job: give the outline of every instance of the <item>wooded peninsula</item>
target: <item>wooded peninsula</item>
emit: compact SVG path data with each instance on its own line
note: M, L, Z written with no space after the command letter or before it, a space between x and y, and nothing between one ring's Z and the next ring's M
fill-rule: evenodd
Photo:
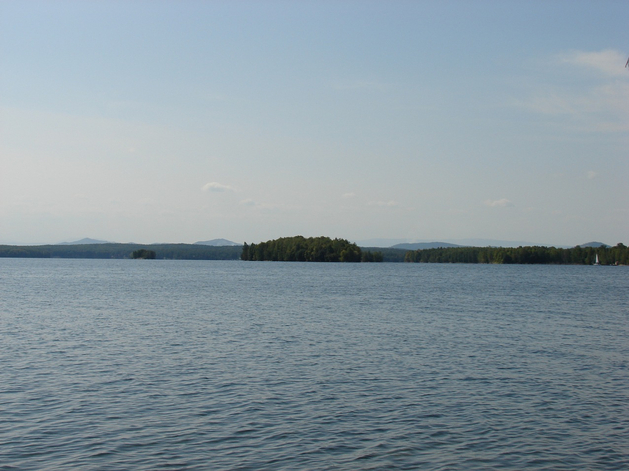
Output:
M404 261L418 263L477 263L510 264L556 264L589 265L595 264L597 255L600 265L629 265L629 248L620 243L614 247L576 247L568 249L538 246L530 246L513 248L497 247L459 247L426 249L406 252Z

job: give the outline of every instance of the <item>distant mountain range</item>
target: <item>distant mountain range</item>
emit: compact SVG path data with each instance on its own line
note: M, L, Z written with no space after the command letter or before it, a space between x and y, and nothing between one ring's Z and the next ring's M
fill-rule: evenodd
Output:
M512 241L492 239L453 239L447 241L461 246L488 247L508 247L531 246L548 246L548 244L535 243L528 241Z
M389 248L411 250L441 248L456 247L460 247L460 245L442 242L422 242L418 243L403 243L394 245Z
M194 243L193 245L218 246L241 246L242 244L238 243L225 239L216 239L205 241L199 241ZM88 238L84 238L76 241L66 242L62 242L54 245L81 245L102 244L113 243L113 242L102 240Z
M495 247L543 246L549 245L520 241L509 241L489 239L453 239L448 242L409 242L402 239L370 239L355 242L361 247L378 248L389 248L405 250L411 250L470 246L479 247L484 247L488 246ZM194 243L194 245L214 246L240 246L243 244L220 238L204 241L199 241ZM70 242L62 242L55 245L79 245L102 244L113 243L109 241L88 238L84 238L79 240ZM579 245L581 247L609 247L609 245L598 241L593 241ZM558 246L562 248L570 248L570 246Z
M218 239L214 239L206 241L201 241L195 242L194 246L195 245L218 246L239 246L243 244L238 243L225 239L220 238Z
M361 247L370 247L397 248L409 250L425 249L432 248L469 246L480 247L508 247L531 246L539 246L544 244L535 243L523 241L511 241L491 239L446 239L441 241L398 239L369 239L367 240L354 241ZM408 248L410 247L418 247L416 248Z
M110 243L106 241L87 238L83 238L83 239L77 241L69 242L62 242L55 245L82 245L97 244L101 244Z
M583 244L578 245L581 247L591 247L595 248L602 247L610 247L610 246L601 242L594 241Z
M367 239L354 242L361 247L378 248L376 247L409 250L455 247L512 247L516 248L522 246L550 246L553 244L543 244L524 241L511 241L492 239L448 239L439 242L433 241L411 241L403 239ZM606 244L601 242L594 241L579 245L581 247L610 247ZM572 246L564 245L558 245L557 248L572 248Z
M424 246L418 245L418 248L426 248L449 247L465 246L486 247L490 246L495 247L510 247L543 245L545 244L534 243L522 241L511 241L491 239L446 239L439 242L428 240L390 239L368 239L354 242L361 247L370 247L397 248L411 250L417 250L406 248L409 246L415 246L418 244L429 244Z

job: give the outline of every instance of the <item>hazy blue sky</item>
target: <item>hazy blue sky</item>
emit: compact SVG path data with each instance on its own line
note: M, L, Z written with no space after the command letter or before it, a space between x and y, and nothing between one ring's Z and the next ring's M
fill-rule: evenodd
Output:
M629 244L629 70L624 68L629 52L629 1L620 1L222 1L0 1L0 243L51 243L88 237L121 242L191 242L216 238L253 242L291 235L422 240L488 238L570 246L592 240Z

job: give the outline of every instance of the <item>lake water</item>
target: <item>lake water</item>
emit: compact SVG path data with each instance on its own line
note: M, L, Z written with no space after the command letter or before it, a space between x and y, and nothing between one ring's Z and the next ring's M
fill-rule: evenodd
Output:
M233 469L244 470L403 469L444 470L495 469L629 469L629 267L388 264L317 264L260 262L0 259L0 470L86 469Z

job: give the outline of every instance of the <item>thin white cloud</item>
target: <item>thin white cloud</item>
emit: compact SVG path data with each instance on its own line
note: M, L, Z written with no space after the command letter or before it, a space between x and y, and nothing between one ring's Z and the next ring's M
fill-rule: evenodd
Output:
M206 184L202 187L203 192L204 191L221 192L230 191L234 191L234 188L228 185L226 185L216 182L210 182Z
M624 66L627 59L618 51L609 50L597 52L572 52L561 56L552 63L556 68L566 63L578 66L580 70L595 70L599 72L598 84L592 84L579 89L572 87L541 87L528 98L514 101L514 105L533 112L553 116L569 116L571 121L564 121L564 125L588 132L629 132L629 72Z
M353 192L343 193L342 197L347 199L352 198L353 198L357 195Z
M588 171L587 174L587 178L591 180L592 179L596 178L598 174L594 171Z
M595 52L575 51L559 56L560 62L566 63L591 69L601 72L606 75L611 76L620 76L628 72L624 67L627 59L625 55L616 50L609 49Z
M489 207L510 207L515 205L509 200L505 198L501 198L503 199L493 200L489 199L485 200L484 204Z
M526 101L521 101L516 104L537 112L545 114L566 114L583 115L589 113L611 113L618 115L626 111L629 104L629 84L615 81L600 86L585 90L582 94L576 95L561 91L541 91Z
M394 207L399 205L399 203L395 201L391 200L389 201L373 201L368 203L368 205L372 206L383 207Z
M287 205L281 204L271 204L263 202L259 202L249 198L241 200L239 204L248 207L253 208L256 210L279 211L289 211L298 207L296 206Z
M534 112L549 115L572 114L577 113L569 98L559 96L555 93L541 93L526 100L516 102L516 105L527 109Z
M614 81L589 90L585 90L582 94L574 95L564 94L560 96L554 94L536 97L528 103L527 107L533 111L551 115L569 114L585 129L606 132L623 132L629 130L629 83L624 83L620 81Z

